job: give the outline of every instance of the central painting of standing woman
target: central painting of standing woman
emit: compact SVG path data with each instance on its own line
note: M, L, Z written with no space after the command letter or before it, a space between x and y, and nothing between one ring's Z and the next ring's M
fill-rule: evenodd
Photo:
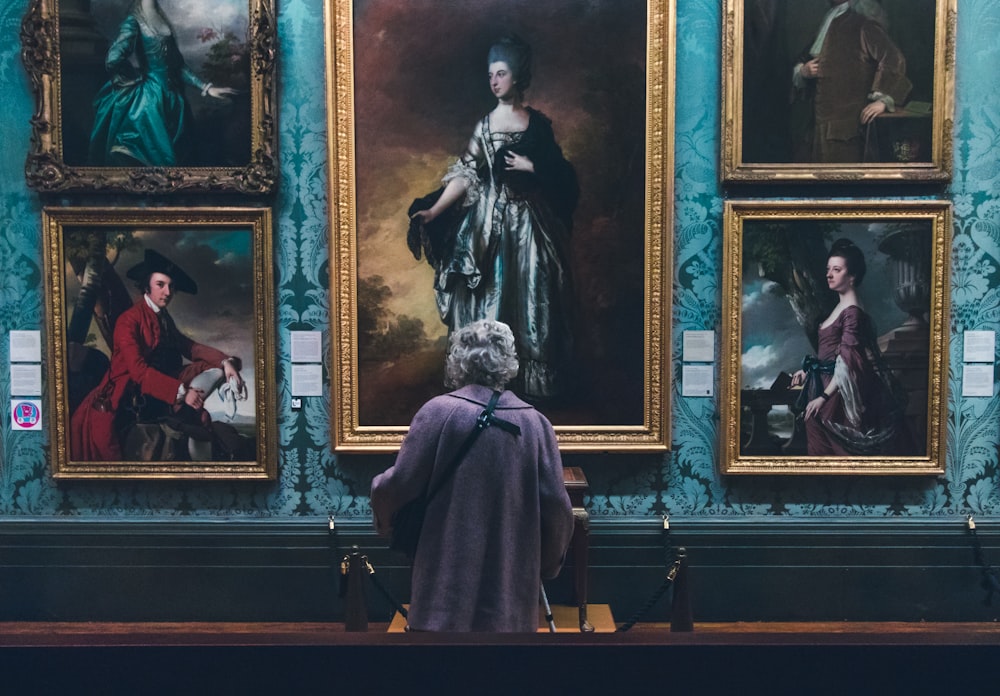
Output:
M607 424L644 425L645 256L647 4L637 1L588 3L482 0L467 11L443 8L439 2L353 2L357 259L358 415L363 426L406 425L423 402L442 391L444 358L448 334L478 319L498 320L512 327L522 370L508 387L540 409L556 425Z
M562 393L571 354L572 330L570 316L573 300L568 248L573 213L579 195L575 173L556 143L548 117L523 103L532 77L532 49L516 35L504 37L488 49L489 87L497 99L497 106L477 123L466 150L445 174L443 189L413 203L411 249L419 257L421 246L429 246L429 260L435 269L434 290L440 316L451 332L479 319L499 320L512 328L522 369L511 386L527 399L538 401L552 400Z

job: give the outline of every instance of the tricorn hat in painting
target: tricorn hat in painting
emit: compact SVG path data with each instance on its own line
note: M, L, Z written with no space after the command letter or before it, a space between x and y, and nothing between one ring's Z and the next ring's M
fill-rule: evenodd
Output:
M144 253L144 260L127 271L126 276L130 279L144 285L152 273L161 273L170 277L173 282L173 288L177 291L192 294L197 294L198 288L194 280L182 269L157 251L147 248Z

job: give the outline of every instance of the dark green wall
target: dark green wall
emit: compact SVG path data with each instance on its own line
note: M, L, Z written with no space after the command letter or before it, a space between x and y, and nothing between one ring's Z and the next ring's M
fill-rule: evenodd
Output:
M325 519L212 523L197 520L149 522L13 521L0 526L0 620L94 621L338 621L344 619L344 602L339 596L338 563L356 544L372 563L380 582L398 602L408 602L408 566L365 526L340 522L333 542ZM988 607L980 568L974 561L971 537L964 524L884 521L764 522L672 520L670 542L688 550L690 594L695 621L994 621L1000 619L1000 596ZM635 617L664 581L667 567L660 519L600 521L590 529L589 601L608 604L618 623ZM365 583L369 620L389 621L393 607L372 584ZM573 556L561 576L547 585L553 603L572 602ZM979 532L986 560L1000 558L1000 533ZM669 594L641 616L645 620L666 621L670 616Z

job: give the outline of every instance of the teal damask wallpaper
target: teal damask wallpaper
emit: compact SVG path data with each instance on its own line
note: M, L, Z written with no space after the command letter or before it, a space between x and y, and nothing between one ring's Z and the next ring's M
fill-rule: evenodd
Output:
M954 203L951 364L946 474L937 478L779 477L724 479L716 470L718 417L715 400L674 397L674 451L666 455L572 455L566 462L584 467L591 484L589 509L594 517L645 517L661 514L724 517L782 516L811 518L892 517L910 518L1000 514L998 455L1000 416L997 398L960 398L960 352L963 330L1000 328L1000 87L994 78L1000 50L993 38L1000 29L1000 0L959 0L954 179L947 194ZM322 8L320 0L278 0L281 180L275 206L278 378L273 402L278 411L279 479L273 483L54 483L49 472L47 431L11 433L9 407L0 408L0 515L11 517L83 516L103 518L232 517L368 516L367 489L372 476L391 461L387 456L334 456L328 448L329 401L309 398L301 412L289 411L288 330L326 329L328 320L326 180ZM716 0L678 0L676 130L676 225L674 283L674 356L684 329L719 329L721 305L720 270L723 191L718 182L721 3ZM26 0L3 0L0 10L0 76L4 110L0 134L0 403L9 404L9 330L41 328L44 316L39 198L22 183L33 103L19 55L19 27ZM819 188L791 193L813 197L828 195ZM211 200L176 200L176 204L218 204ZM72 199L75 204L105 204L109 201Z

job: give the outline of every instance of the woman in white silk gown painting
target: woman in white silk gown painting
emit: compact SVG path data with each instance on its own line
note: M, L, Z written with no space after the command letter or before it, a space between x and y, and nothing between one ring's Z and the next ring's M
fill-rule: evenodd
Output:
M573 214L579 195L576 174L555 140L550 119L524 103L524 95L531 82L531 48L519 38L509 34L490 47L488 58L490 88L498 105L477 123L466 150L447 172L438 191L414 202L410 209L411 225L407 243L418 258L422 247L435 271L435 297L440 316L451 332L481 318L501 321L513 328L522 370L510 387L522 397L537 403L555 400L563 393L572 353L572 287L568 249Z

